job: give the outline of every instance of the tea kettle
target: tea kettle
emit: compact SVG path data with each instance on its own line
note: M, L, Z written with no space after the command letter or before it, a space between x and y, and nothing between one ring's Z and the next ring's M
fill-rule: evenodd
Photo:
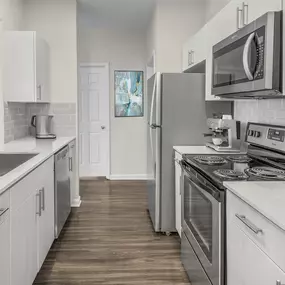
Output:
M41 139L52 139L56 138L56 135L51 133L51 123L53 116L49 115L34 115L36 116L32 116L31 124L34 128L35 127L36 138Z

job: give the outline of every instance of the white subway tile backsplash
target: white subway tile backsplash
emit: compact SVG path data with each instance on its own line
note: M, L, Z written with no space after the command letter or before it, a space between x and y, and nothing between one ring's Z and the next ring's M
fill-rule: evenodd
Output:
M34 133L33 127L30 126L31 119L33 115L53 115L53 132L58 136L71 136L76 135L76 103L61 103L47 104L25 103L5 103L4 113L5 131L5 143L17 139L21 138Z
M274 99L270 100L259 100L239 101L235 101L235 119L240 120L243 124L247 124L247 122L253 122L273 124L281 125L285 125L285 99Z

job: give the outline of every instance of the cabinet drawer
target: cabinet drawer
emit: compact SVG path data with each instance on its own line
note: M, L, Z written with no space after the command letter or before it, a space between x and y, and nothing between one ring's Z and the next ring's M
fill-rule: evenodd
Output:
M261 249L285 272L285 232L267 219L253 208L247 204L235 195L228 191L227 194L227 224L236 223L241 230Z

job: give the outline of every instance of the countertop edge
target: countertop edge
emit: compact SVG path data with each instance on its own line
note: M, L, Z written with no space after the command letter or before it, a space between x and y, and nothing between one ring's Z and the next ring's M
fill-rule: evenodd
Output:
M66 141L58 146L58 147L54 149L49 152L41 152L36 156L33 158L37 158L37 156L40 156L32 166L22 171L16 178L12 178L10 182L6 182L8 183L4 185L6 186L1 186L0 193L0 195L4 194L7 191L34 170L50 158L60 150L76 139L75 135L74 137L63 137L67 140ZM8 173L2 177L3 179L7 178ZM27 151L24 153L34 153L31 151ZM19 166L20 167L24 167L25 163L24 164ZM19 168L17 166L17 168L15 170ZM26 163L29 162L28 160Z
M232 182L224 182L224 187L225 185L226 189L232 193L240 199L245 203L251 207L273 224L281 230L285 232L285 223L278 221L271 215L270 215L269 211L265 211L262 209L253 201L249 199L248 199L237 190L233 188L235 187L230 183ZM243 183L250 183L254 184L254 182L249 182L251 181Z

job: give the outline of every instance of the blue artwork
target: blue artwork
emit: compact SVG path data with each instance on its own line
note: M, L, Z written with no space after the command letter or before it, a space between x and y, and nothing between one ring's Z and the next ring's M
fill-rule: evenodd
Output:
M115 117L143 117L143 99L144 93L143 95L144 88L143 71L115 71Z

